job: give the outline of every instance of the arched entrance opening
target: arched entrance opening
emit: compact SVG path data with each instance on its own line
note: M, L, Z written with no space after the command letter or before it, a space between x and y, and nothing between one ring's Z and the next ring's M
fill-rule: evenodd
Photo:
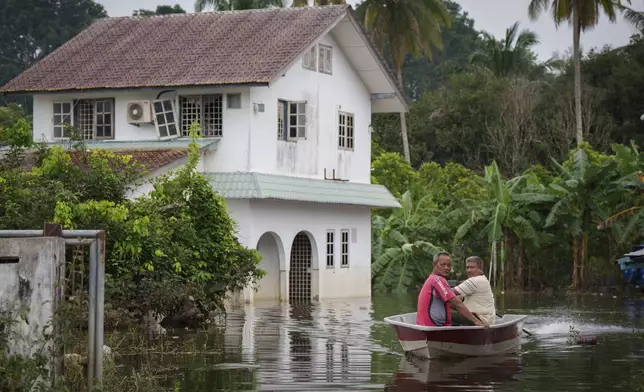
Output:
M265 300L280 301L280 258L283 257L284 252L280 238L274 232L266 232L260 237L256 248L262 258L259 267L267 273L257 284L257 290L253 295L255 300Z
M312 245L308 235L304 232L299 232L295 237L291 248L290 259L289 282L289 302L310 302L312 298L311 280L312 260Z

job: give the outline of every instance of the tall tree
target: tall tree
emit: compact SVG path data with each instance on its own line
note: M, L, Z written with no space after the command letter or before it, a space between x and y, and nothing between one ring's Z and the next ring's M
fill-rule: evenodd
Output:
M398 83L403 86L402 69L406 58L409 54L416 58L424 56L431 60L435 48L442 50L443 45L441 35L442 27L451 27L451 20L447 8L441 0L367 0L358 6L357 10L367 28L373 35L376 42L383 52L388 50L397 73ZM411 161L408 141L406 117L405 112L400 112L400 118L404 157L409 162Z
M531 47L537 45L539 41L536 33L527 29L519 30L519 22L516 22L510 27L506 29L505 38L500 41L487 32L482 32L484 43L484 47L478 51L474 52L470 59L471 63L483 66L497 76L504 77L514 74L523 74L527 73L532 65L531 60L529 56Z
M173 6L169 5L161 5L157 6L155 10L142 9L134 10L132 16L142 16L163 15L183 13L187 13L178 3Z
M195 11L200 12L210 7L217 11L243 10L254 9L258 9L278 7L283 7L284 5L282 0L195 0Z
M600 16L604 13L613 24L619 11L623 14L626 20L633 24L640 26L644 25L644 16L630 8L631 0L531 0L528 11L530 18L535 20L550 7L555 24L557 27L564 21L569 23L573 29L574 88L575 96L576 130L576 139L579 146L583 141L583 135L581 94L581 68L580 37L581 33L592 29L598 24Z
M0 2L0 87L30 66L36 61L45 56L73 37L95 20L107 16L104 7L93 0L4 0Z

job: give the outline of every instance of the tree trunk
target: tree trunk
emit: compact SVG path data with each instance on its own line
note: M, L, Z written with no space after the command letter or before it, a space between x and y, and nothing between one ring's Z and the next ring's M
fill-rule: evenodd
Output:
M585 289L586 287L586 275L587 277L586 270L587 255L588 243L588 234L586 231L581 238L579 269L579 274L580 288Z
M579 260L579 250L581 243L580 236L577 235L573 236L573 262L571 288L576 291L579 287L579 278L578 274L579 270L578 266Z
M574 66L574 91L575 107L576 129L576 136L577 146L583 142L583 132L581 94L581 88L580 49L580 35L581 31L580 18L577 0L573 0L572 4L573 6L573 34Z
M514 268L514 261L515 241L514 237L510 234L508 234L506 243L507 255L507 265L504 281L507 282L505 285L508 289L515 289Z
M523 275L523 267L525 250L525 246L522 238L519 241L519 250L517 268L517 278L516 280L519 290L523 290L524 286Z
M403 146L404 157L407 162L411 164L410 158L410 154L408 138L406 118L406 115L404 111L400 111L401 129L401 134ZM401 89L403 88L403 83L402 68L397 69L397 75L398 79Z

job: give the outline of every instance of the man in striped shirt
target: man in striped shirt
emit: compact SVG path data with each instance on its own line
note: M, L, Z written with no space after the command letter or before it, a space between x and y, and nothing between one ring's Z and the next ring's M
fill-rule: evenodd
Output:
M463 302L470 312L474 314L475 316L489 325L495 324L496 318L496 314L493 293L489 282L483 271L483 260L478 256L472 256L466 259L466 270L468 278L457 286L452 289L453 294L463 298ZM473 325L471 321L463 317L456 316L453 320L454 325Z

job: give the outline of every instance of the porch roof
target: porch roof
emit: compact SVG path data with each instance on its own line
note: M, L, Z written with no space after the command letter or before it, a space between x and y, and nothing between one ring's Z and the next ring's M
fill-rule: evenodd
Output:
M348 182L259 173L255 172L213 172L205 174L211 179L211 184L215 190L225 198L230 199L265 199L282 200L334 204L357 205L378 208L401 208L400 204L387 188L381 185Z

